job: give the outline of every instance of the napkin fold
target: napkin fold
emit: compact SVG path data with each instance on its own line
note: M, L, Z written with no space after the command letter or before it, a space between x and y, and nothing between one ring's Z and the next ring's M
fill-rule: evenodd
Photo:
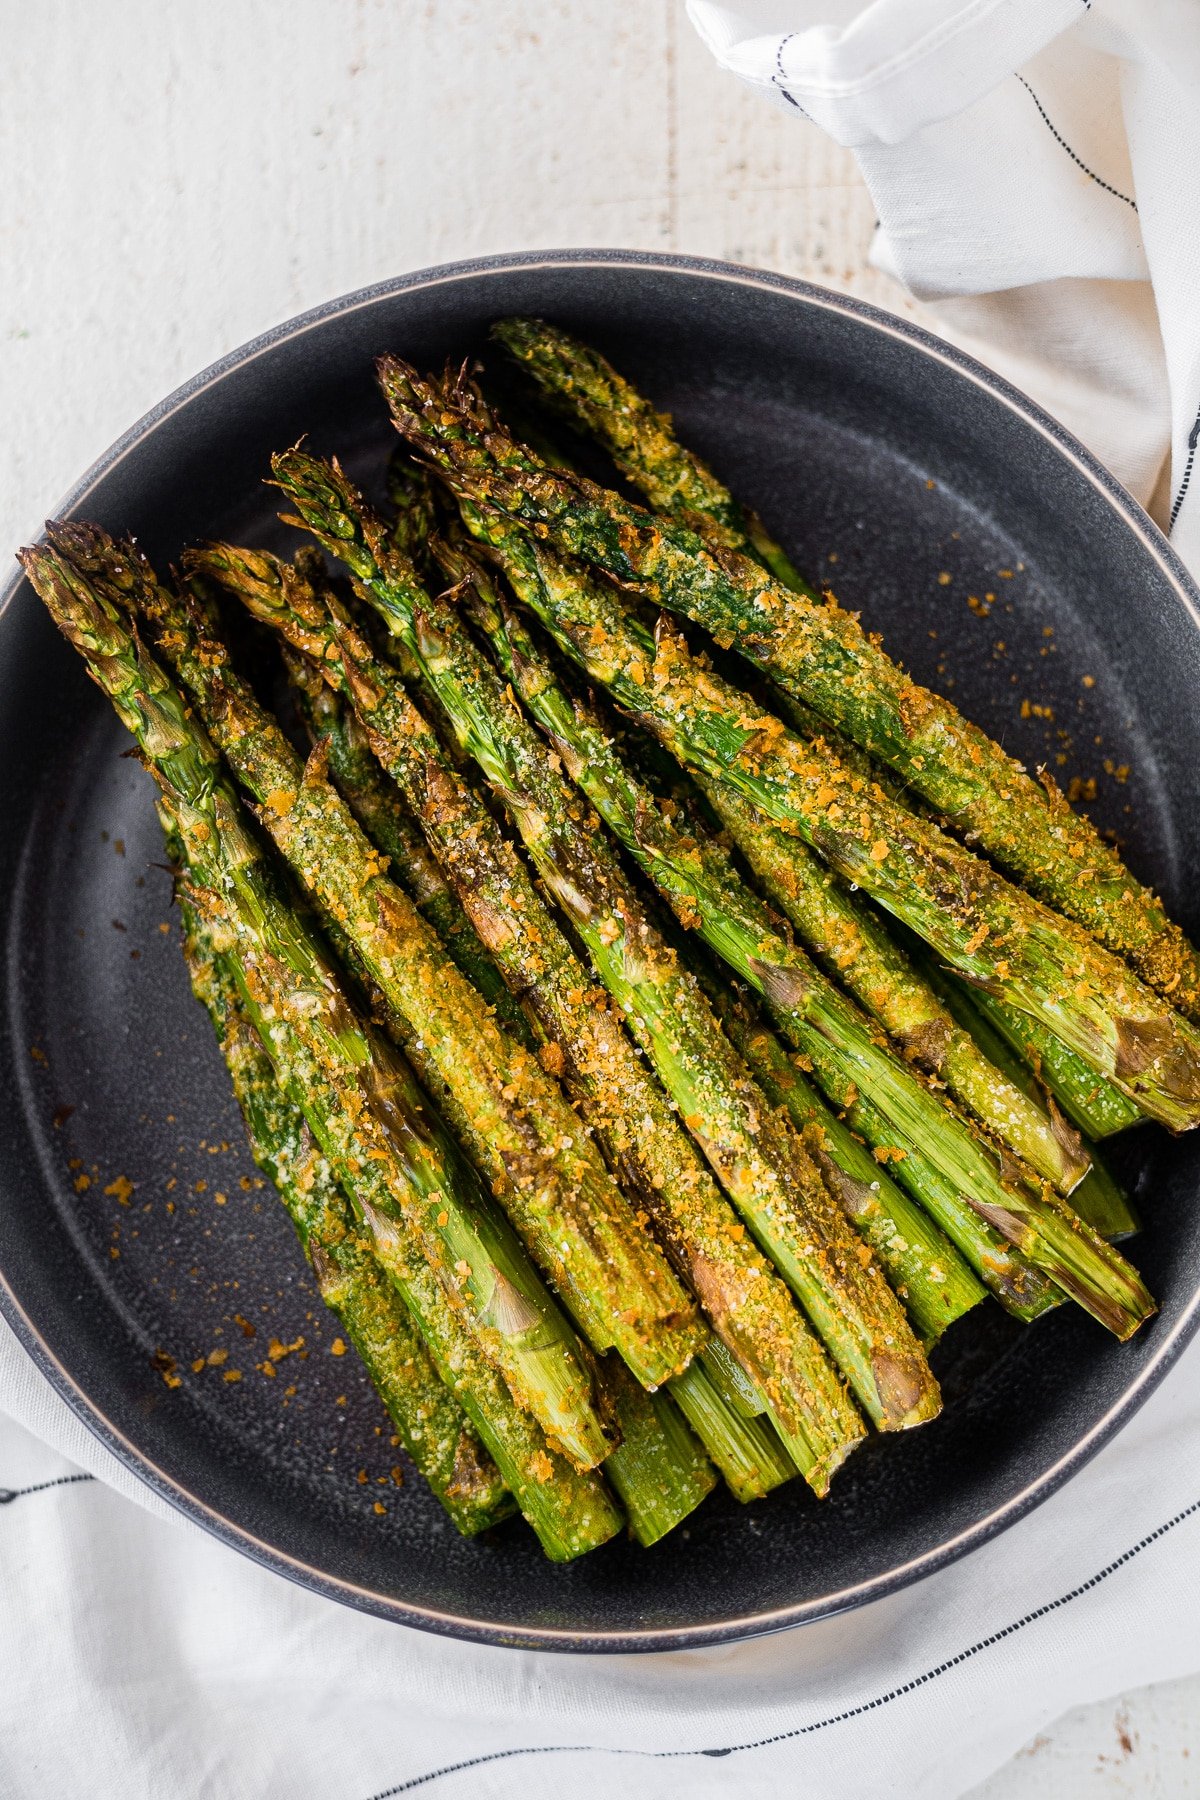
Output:
M1156 515L1191 568L1200 564L1200 475L1194 474L1200 431L1200 333L1196 328L1200 254L1200 9L1186 0L761 0L688 0L690 19L720 64L795 116L798 130L818 126L854 153L879 215L871 259L929 305L944 333L1033 395L1082 439Z
M265 1571L175 1514L92 1437L0 1325L0 1794L75 1800L377 1800L418 1791L434 1800L558 1800L565 1787L580 1800L774 1799L783 1790L835 1800L955 1800L1065 1709L1128 1686L1177 1678L1198 1666L1194 1599L1200 1567L1200 1342L1192 1346L1136 1418L1079 1475L1033 1513L970 1557L877 1604L801 1630L747 1643L660 1655L586 1658L459 1644L355 1613Z

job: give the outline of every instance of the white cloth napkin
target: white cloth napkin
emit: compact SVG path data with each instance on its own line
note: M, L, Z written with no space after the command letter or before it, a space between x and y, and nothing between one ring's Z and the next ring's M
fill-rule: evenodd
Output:
M581 1659L459 1645L361 1616L271 1576L178 1517L115 1461L49 1388L0 1324L0 1791L7 1800L374 1800L420 1790L439 1800L627 1795L643 1800L812 1793L824 1800L955 1800L1043 1725L1077 1703L1200 1668L1200 1344L1192 1348L1134 1422L1056 1497L992 1544L912 1590L807 1630L729 1648L644 1658ZM1198 122L1200 11L1165 0L813 0L730 7L690 0L693 20L723 64L855 149L880 213L875 259L938 308L947 329L1056 411L1146 501L1170 452L1166 507L1180 551L1200 566L1200 473L1190 485L1200 395Z
M872 259L930 305L946 334L999 370L1061 418L1167 526L1183 561L1200 568L1200 471L1195 471L1200 412L1200 9L1193 0L874 0L688 0L691 19L720 64L791 112L802 130L808 120L853 150L879 214Z
M655 1656L587 1659L462 1645L363 1616L284 1582L172 1514L94 1440L0 1326L0 1591L0 1791L7 1800L369 1800L419 1791L434 1800L607 1800L615 1793L633 1800L775 1800L781 1792L837 1800L955 1800L1064 1709L1131 1684L1171 1679L1197 1666L1196 1600L1200 1553L1200 1344L1193 1346L1134 1421L1070 1484L990 1545L909 1591L810 1628L727 1648Z

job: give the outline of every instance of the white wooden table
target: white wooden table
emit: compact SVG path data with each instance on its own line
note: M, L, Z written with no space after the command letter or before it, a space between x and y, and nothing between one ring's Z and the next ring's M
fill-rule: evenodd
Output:
M0 397L0 544L14 547L112 438L178 382L255 333L323 299L410 268L494 250L576 245L685 250L786 271L853 292L915 317L920 310L866 262L874 214L850 155L720 76L691 32L678 0L528 0L519 7L460 0L40 0L0 0ZM975 1792L975 1800L1200 1795L1200 1679L1100 1703L1068 1716Z

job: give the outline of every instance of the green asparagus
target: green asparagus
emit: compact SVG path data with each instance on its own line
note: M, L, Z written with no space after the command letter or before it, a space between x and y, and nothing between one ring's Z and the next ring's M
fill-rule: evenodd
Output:
M325 1304L334 1312L386 1405L402 1444L462 1534L470 1536L501 1521L515 1506L496 1468L438 1371L409 1311L373 1254L348 1202L301 1114L281 1089L269 1056L246 1018L228 956L218 948L210 921L183 889L180 894L185 949L193 990L210 1015L242 1111L253 1156L278 1192L294 1224Z
M313 742L328 745L330 775L366 835L389 859L393 872L442 942L453 962L485 999L509 1034L528 1049L537 1049L537 1037L429 851L419 825L373 754L363 728L346 700L329 685L318 667L284 642L283 650L293 690L297 695Z
M636 583L657 602L692 619L763 668L834 726L894 770L968 841L976 843L1050 905L1085 927L1187 1015L1200 1015L1200 954L1168 916L1157 896L1134 877L1085 816L1074 813L1047 772L1038 780L945 699L912 681L831 595L819 596L782 564L764 581L762 549L751 543L759 562L718 545L713 552L687 517L657 519L580 477L547 471L484 414L470 420L478 459L472 478L475 497L489 497L567 552L581 555L621 580ZM570 395L562 378L563 340L556 355L536 359L538 374L578 411L596 430L609 395L591 376L599 359L583 351L588 370ZM644 486L661 463L665 490L679 485L678 466L691 460L653 430L642 430L621 467ZM405 432L422 397L396 358L381 359L384 384ZM629 437L629 414L646 423L623 384L619 395L628 416L608 420L605 435L617 441ZM720 523L724 502L703 485L692 492L691 507Z
M234 589L256 615L280 630L354 700L379 760L399 785L480 936L512 983L536 1009L549 1039L545 1053L556 1073L560 1065L614 1165L641 1201L681 1270L698 1290L714 1328L747 1370L797 1468L819 1494L827 1490L833 1471L861 1436L861 1425L782 1283L743 1231L668 1108L665 1096L640 1062L616 1015L603 1004L519 861L476 794L446 765L439 741L403 690L344 618L335 619L310 590L247 584ZM730 1465L710 1436L705 1444L732 1485ZM749 1460L770 1471L770 1458L758 1450ZM708 1413L687 1415L698 1431Z
M388 628L417 657L461 744L471 753L507 809L548 889L552 892L735 1205L801 1301L868 1414L882 1429L899 1429L935 1415L939 1402L935 1384L901 1311L878 1271L856 1255L852 1235L801 1142L765 1109L697 986L659 937L603 835L591 831L569 787L550 765L540 740L506 696L501 681L471 642L446 604L423 593L411 564L389 548L361 498L337 468L294 450L274 460L275 477L319 540L342 556Z
M1059 1104L1063 1112L1087 1138L1104 1139L1143 1121L1144 1115L1128 1097L1092 1069L1067 1046L1030 1015L1005 1005L978 987L958 982L963 991L969 992L976 1010L987 1018L997 1032L1028 1065Z
M804 843L775 826L738 792L702 773L696 773L698 787L717 819L741 852L765 892L784 912L804 944L882 1026L909 1059L941 1082L958 1103L1004 1145L1064 1194L1070 1194L1087 1174L1089 1163L1076 1132L1024 1091L981 1049L915 964L856 895L849 893Z
M222 648L204 636L203 621L157 583L145 563L126 553L121 577L109 559L96 559L153 626L159 645L187 683L208 728L255 799L269 834L355 950L387 1004L406 1022L497 1163L493 1188L598 1353L615 1346L646 1385L655 1386L685 1364L705 1338L694 1307L618 1189L559 1089L536 1059L504 1035L479 996L448 961L435 935L399 888L385 876L381 860L328 782L318 753L304 767L275 722L230 668Z
M842 767L824 749L803 743L690 655L682 638L661 619L654 635L623 610L612 591L542 569L546 618L561 642L685 763L732 785L769 817L811 844L845 879L862 887L971 979L1039 1018L1150 1114L1177 1130L1200 1122L1200 1033L1084 931L1015 888L979 858ZM402 396L416 391L410 376L387 378L401 426L440 458L457 489L482 485L462 466L475 450L440 421L470 417L447 400L435 417L409 406ZM476 525L501 534L510 528L499 514L475 511Z
M765 997L776 1018L844 1105L846 1078L903 1133L903 1148L933 1162L990 1224L1119 1335L1128 1335L1146 1315L1150 1299L1132 1269L1049 1192L1039 1197L1036 1181L1006 1178L985 1145L924 1086L917 1076L874 1041L868 1023L784 934L770 911L738 878L719 848L695 831L683 836L613 753L611 745L582 707L572 706L514 619L504 626L509 645L500 651L511 681L546 726L563 763L688 927L699 930L713 948ZM987 1281L993 1245L974 1244L974 1265ZM954 1238L949 1219L940 1220Z
M1072 1192L1071 1205L1081 1218L1109 1241L1120 1241L1140 1231L1140 1220L1100 1152L1093 1146L1087 1146L1091 1165L1085 1178ZM1038 1078L978 1006L974 992L945 976L937 983L947 1004L965 1029L971 1030L990 1059L1031 1092L1038 1091ZM929 969L930 980L937 982L937 971Z
M515 1306L507 1267L494 1265L488 1307L472 1315L470 1290L459 1269L446 1269L428 1218L461 1205L448 1184L425 1199L416 1185L431 1127L426 1114L410 1112L403 1084L391 1087L374 1060L375 1043L340 995L334 977L302 919L283 901L210 742L161 668L68 554L74 544L87 560L98 536L93 527L52 527L52 543L20 553L31 582L134 738L157 782L198 881L217 896L238 933L234 965L249 1018L279 1069L282 1042L304 1060L299 1077L283 1082L344 1186L369 1195L362 1212L375 1254L402 1292L440 1366L550 1555L562 1558L594 1546L619 1529L620 1515L595 1477L574 1474L570 1462L551 1445L483 1353L491 1338L509 1334L508 1358L550 1414L572 1355L569 1339L554 1343L554 1306L545 1295L537 1329L530 1329L530 1308ZM603 1436L588 1406L555 1418L555 1438ZM479 1230L484 1219L464 1213L463 1234Z
M559 413L604 445L622 475L641 490L653 508L691 524L710 541L753 557L788 588L808 592L794 566L754 513L742 506L702 460L679 443L669 417L657 411L606 359L577 339L540 319L510 318L495 323L491 333L530 376Z

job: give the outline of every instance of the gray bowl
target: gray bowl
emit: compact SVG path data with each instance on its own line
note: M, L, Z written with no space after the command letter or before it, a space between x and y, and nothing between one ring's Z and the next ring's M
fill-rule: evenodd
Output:
M601 1651L669 1648L738 1638L819 1618L919 1579L1011 1524L1078 1468L1140 1405L1196 1328L1200 1312L1200 1147L1146 1128L1117 1148L1147 1225L1133 1251L1163 1309L1125 1348L1073 1308L1021 1329L990 1306L958 1325L936 1355L948 1405L940 1421L901 1439L875 1440L852 1460L822 1505L796 1484L747 1509L718 1497L651 1553L618 1543L566 1569L547 1564L521 1525L464 1544L416 1480L396 1489L387 1423L361 1369L330 1353L333 1336L283 1212L254 1176L211 1032L189 993L173 932L150 780L126 757L122 730L25 585L11 583L0 614L0 852L8 1027L0 1054L0 1306L41 1369L101 1440L161 1495L226 1542L325 1595L411 1625L500 1644ZM1097 785L1093 811L1186 925L1197 925L1200 636L1193 588L1159 532L1087 453L1025 399L974 363L892 316L801 283L724 265L611 251L494 258L413 275L334 302L252 343L187 384L117 443L58 510L134 533L164 565L188 542L214 533L286 547L263 476L270 452L306 434L376 484L391 440L370 365L384 347L428 365L484 347L487 323L508 311L540 311L592 338L676 417L681 433L758 507L802 568L826 578L919 678L940 687L1024 760ZM295 1346L273 1379L259 1370L272 1338ZM190 1367L213 1347L230 1352L224 1367Z

